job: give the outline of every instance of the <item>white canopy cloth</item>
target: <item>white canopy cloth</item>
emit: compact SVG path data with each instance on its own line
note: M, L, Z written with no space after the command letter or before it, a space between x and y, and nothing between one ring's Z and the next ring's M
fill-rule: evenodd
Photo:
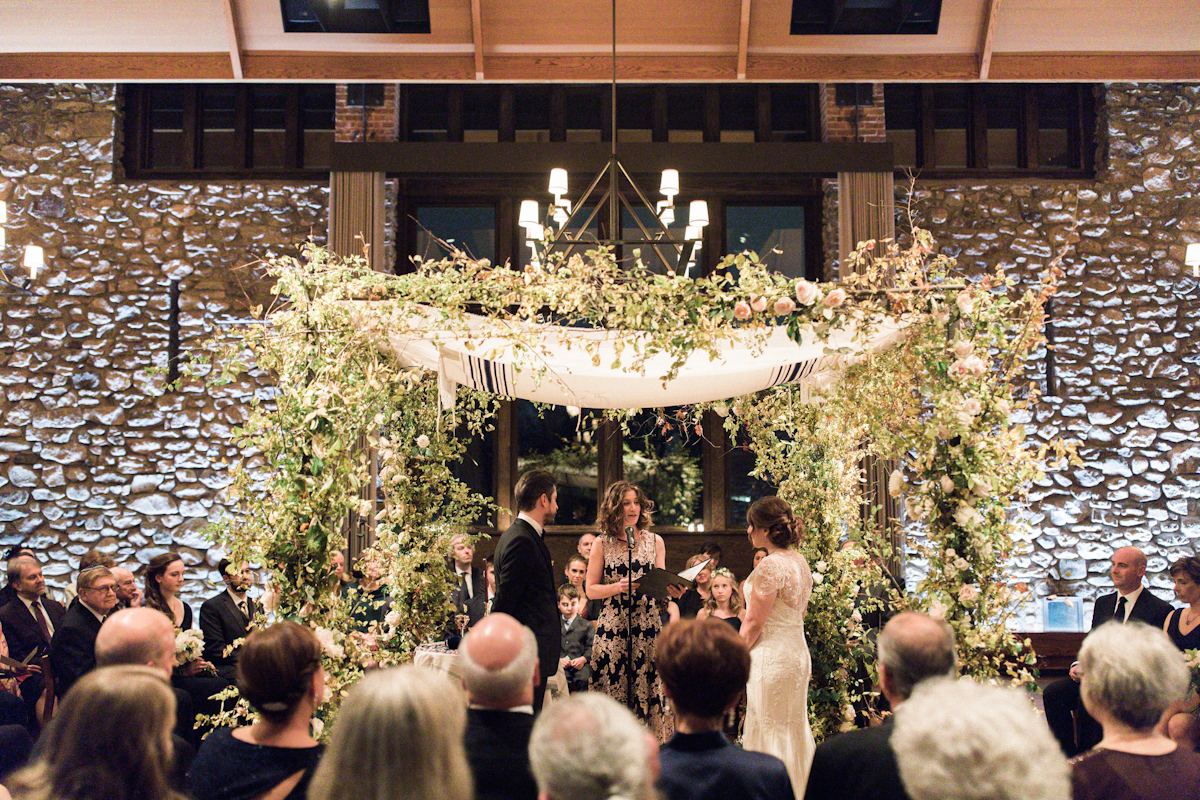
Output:
M866 353L887 350L902 338L907 323L890 318L880 320L869 342L856 342L853 328L832 331L827 340L806 334L802 344L789 339L784 328L737 331L719 343L717 358L702 350L693 351L670 381L663 378L670 372L672 357L663 354L651 355L636 372L613 363L631 364L647 337L641 332L591 329L501 320L470 314L468 331L451 331L441 324L442 313L424 306L408 319L405 332L389 331L379 346L405 365L419 367L439 373L441 403L452 408L454 389L458 384L501 396L582 408L656 408L722 400L789 383L801 383L819 389L831 384L846 367L860 360ZM514 336L536 345L514 344ZM826 352L847 348L845 355Z

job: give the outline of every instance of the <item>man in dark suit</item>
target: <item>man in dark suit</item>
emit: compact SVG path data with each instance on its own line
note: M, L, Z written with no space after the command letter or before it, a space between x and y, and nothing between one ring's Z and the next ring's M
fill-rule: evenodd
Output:
M1113 554L1110 573L1116 592L1099 597L1094 604L1091 626L1092 630L1105 622L1114 619L1122 623L1135 619L1161 629L1172 608L1170 604L1154 595L1143 584L1148 559L1140 549L1130 546L1121 548ZM1043 694L1046 721L1068 757L1073 757L1090 749L1100 742L1103 734L1099 724L1086 712L1081 699L1078 666L1076 662L1071 667L1069 677L1056 680L1045 687Z
M739 702L750 673L750 653L743 639L722 619L680 619L666 626L656 642L655 664L675 714L675 735L660 750L661 773L656 786L667 800L722 800L739 797L748 800L793 800L794 793L786 767L776 756L734 748L721 731L726 712Z
M254 601L245 594L252 581L252 573L247 562L236 565L226 559L220 559L218 569L226 583L226 590L202 603L199 619L199 624L204 640L203 658L214 665L218 675L231 683L236 682L237 660L240 647L232 648L233 642L246 637L257 609Z
M458 650L463 681L468 693L469 708L464 736L465 751L473 775L477 800L535 800L538 793L529 765L528 746L534 723L533 704L534 686L539 683L537 673L537 643L531 631L507 614L492 613L466 634Z
M895 717L890 715L880 725L846 732L823 742L816 748L805 794L807 800L908 800L890 742ZM903 612L890 620L877 637L877 661L881 690L893 709L908 699L916 685L925 680L954 675L957 670L954 633L946 623L917 612Z
M457 588L454 594L455 613L468 615L468 628L479 622L487 612L488 589L486 576L483 570L473 566L474 548L465 534L456 534L451 541L450 567L455 576Z
M95 668L95 641L103 621L117 604L116 583L108 567L96 566L82 571L77 580L77 602L68 609L52 637L49 654L57 698L61 698L81 676Z
M40 657L48 653L52 635L61 623L66 611L61 604L45 596L45 583L40 565L31 556L23 555L9 560L7 565L8 585L15 599L0 608L0 627L6 640L10 657L36 665ZM39 674L32 674L20 682L19 691L28 710L33 710L45 687L44 678Z
M539 673L541 680L534 693L534 710L541 710L547 679L556 673L561 649L561 626L557 605L554 570L550 554L543 540L545 525L553 522L557 511L557 492L553 476L545 470L533 470L521 475L516 487L515 496L519 513L517 519L500 538L495 551L496 589L492 610L510 615L533 631L538 644Z

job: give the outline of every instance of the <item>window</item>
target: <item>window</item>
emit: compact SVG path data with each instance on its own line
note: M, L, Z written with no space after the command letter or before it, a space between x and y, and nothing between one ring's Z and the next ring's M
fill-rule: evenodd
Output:
M1019 175L1028 174L1067 177L1094 177L1094 145L1095 110L1093 88L1085 84L944 84L890 84L884 87L887 140L894 144L897 168L918 170L925 176Z
M130 178L264 177L326 179L329 168L330 148L334 138L335 87L331 85L259 85L255 84L139 85L125 86L126 145L124 159L125 174Z

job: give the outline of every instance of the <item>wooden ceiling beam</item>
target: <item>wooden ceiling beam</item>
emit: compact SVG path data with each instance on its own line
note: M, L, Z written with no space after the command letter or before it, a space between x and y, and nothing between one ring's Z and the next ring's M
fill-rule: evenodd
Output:
M737 64L737 80L746 80L746 75L748 52L748 42L752 0L741 0Z
M988 80L992 57L995 33L1001 0L985 0L985 10L983 24L981 30L979 50L979 80Z
M228 52L186 53L92 53L58 52L54 53L9 53L0 58L0 79L18 81L45 82L87 82L91 81L134 82L185 81L193 82L228 81L233 78Z
M1200 80L1200 52L1150 53L1035 53L993 54L988 80L997 81L1088 82L1129 81L1183 81L1192 82Z
M483 81L485 76L484 67L484 57L482 27L481 0L471 0L471 9L472 31L474 54L475 80Z
M240 35L237 22L237 15L235 7L236 0L224 0L223 4L227 38L232 71L234 80L242 80L243 76Z

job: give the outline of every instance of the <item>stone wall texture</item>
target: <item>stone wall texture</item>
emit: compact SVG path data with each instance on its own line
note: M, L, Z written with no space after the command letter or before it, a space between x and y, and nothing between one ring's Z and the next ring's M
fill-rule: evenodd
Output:
M1185 243L1200 238L1200 85L1114 84L1105 88L1097 135L1099 154L1095 181L1028 180L989 184L917 180L912 200L915 217L968 272L980 272L999 264L1032 283L1060 250L1066 275L1053 304L1053 351L1031 367L1045 390L1047 363L1052 364L1055 395L1046 397L1030 419L1029 431L1035 442L1057 436L1077 442L1085 466L1052 473L1031 492L1027 515L1038 536L1033 554L1016 559L1013 578L1037 585L1039 593L1091 597L1110 588L1109 559L1116 548L1133 544L1148 553L1151 584L1161 597L1173 599L1167 566L1178 557L1195 554L1200 530L1200 440L1200 350L1195 339L1200 303L1200 286L1183 265ZM897 182L898 231L904 229L908 187Z
M185 594L193 600L210 593L217 557L201 531L217 509L219 490L226 484L221 461L235 455L229 434L243 418L246 398L263 387L254 381L212 392L194 384L175 391L164 386L173 336L184 359L211 335L248 316L251 306L270 303L271 296L254 262L268 252L294 252L310 234L323 243L326 235L326 184L123 181L119 165L119 91L111 86L61 84L0 86L0 198L9 203L8 246L2 253L5 274L21 282L20 248L29 243L45 247L46 271L29 285L34 294L0 297L0 516L4 546L23 541L45 556L46 580L56 589L72 579L79 556L93 546L112 552L118 563L133 567L170 548L180 551L191 569Z

